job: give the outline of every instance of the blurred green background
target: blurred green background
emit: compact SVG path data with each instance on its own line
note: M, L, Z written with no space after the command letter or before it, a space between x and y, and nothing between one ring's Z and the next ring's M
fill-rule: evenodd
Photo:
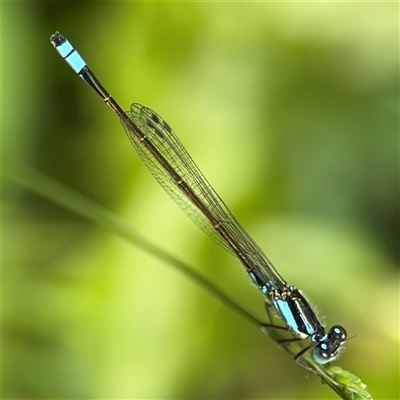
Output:
M101 81L125 110L135 101L154 109L171 125L213 186L289 282L299 287L312 299L327 325L343 324L352 338L337 364L359 376L377 399L393 399L399 396L399 289L398 282L399 203L398 156L399 90L399 3L214 3L11 2L2 4L2 111L4 168L14 168L21 161L70 186L109 209L155 243L190 263L259 315L264 316L262 297L250 282L239 262L202 233L167 197L152 178L126 138L117 118L62 60L48 41L57 29L72 42ZM80 217L5 180L3 184L3 398L102 399L248 399L252 398L301 399L335 399L335 394L300 367L258 330L175 270Z

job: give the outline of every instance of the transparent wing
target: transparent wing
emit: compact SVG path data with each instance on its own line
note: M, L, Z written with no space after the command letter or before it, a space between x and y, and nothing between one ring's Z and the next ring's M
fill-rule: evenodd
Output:
M284 281L263 252L235 218L223 201L208 182L170 127L157 113L142 105L135 103L131 105L131 111L126 114L133 123L143 134L193 192L212 216L235 243L242 253L251 261L253 269L260 272L268 281L277 287L281 287ZM179 184L155 157L122 119L120 119L128 137L149 170L162 187L195 224L209 236L226 249L237 256L236 253L210 220L183 190Z

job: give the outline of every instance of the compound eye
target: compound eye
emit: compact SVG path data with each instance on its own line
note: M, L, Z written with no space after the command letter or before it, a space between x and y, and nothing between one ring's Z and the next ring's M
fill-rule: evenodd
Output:
M335 359L336 355L336 352L332 352L332 350L329 345L325 342L323 342L318 345L312 350L312 355L315 361L319 363L320 364L325 364Z
M339 325L334 325L330 330L328 334L328 340L331 341L339 342L342 344L346 341L347 337L347 333L343 327Z

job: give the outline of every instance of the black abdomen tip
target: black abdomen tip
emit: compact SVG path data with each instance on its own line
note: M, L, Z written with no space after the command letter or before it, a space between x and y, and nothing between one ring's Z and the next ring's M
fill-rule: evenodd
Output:
M54 47L56 47L60 45L64 42L65 42L65 38L58 32L55 32L50 38L50 40Z

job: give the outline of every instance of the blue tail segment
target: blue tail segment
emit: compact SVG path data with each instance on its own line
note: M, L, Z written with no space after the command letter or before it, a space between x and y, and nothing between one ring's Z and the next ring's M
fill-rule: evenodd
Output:
M80 74L82 70L86 65L85 61L83 59L77 51L73 47L70 42L63 37L59 32L57 32L51 36L50 40L53 45L58 52L65 60L77 74Z

